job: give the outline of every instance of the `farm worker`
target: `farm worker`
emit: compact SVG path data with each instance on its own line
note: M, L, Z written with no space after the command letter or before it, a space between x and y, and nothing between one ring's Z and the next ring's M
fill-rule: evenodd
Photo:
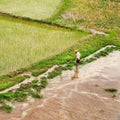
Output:
M78 50L73 51L75 52L76 56L76 63L79 63L80 61L81 55L78 51Z

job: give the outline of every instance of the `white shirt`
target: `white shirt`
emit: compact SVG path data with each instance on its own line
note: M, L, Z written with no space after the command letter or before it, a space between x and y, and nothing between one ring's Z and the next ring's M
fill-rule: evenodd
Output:
M80 59L81 55L78 51L76 54L76 58L79 59Z

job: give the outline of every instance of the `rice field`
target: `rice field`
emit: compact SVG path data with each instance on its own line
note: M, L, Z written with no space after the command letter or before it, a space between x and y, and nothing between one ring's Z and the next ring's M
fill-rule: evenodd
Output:
M39 19L39 20L48 18L55 14L57 9L58 9L61 4L62 0L0 0L0 12L2 12L9 13L13 15L25 17L29 17L35 19Z
M55 22L63 25L72 26L82 26L92 28L103 30L105 29L120 28L120 2L116 2L115 0L71 0L71 6L64 11L62 13L60 16Z
M11 71L13 71L20 68L28 66L31 64L44 59L48 58L64 51L65 49L70 47L74 45L83 37L89 34L85 32L82 32L72 31L60 28L47 26L48 25L43 25L36 23L27 22L20 20L18 20L11 18L0 17L0 75L3 74L5 74Z

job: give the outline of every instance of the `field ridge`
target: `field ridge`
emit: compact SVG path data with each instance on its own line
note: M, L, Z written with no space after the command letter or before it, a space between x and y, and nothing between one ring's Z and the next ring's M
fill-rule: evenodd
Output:
M20 20L31 22L34 22L39 23L44 25L48 25L54 27L62 28L70 30L73 30L80 31L80 30L72 28L73 27L69 27L62 25L58 24L54 22L42 20L34 19L27 17L18 16L7 13L0 12L0 16L10 18L14 18Z

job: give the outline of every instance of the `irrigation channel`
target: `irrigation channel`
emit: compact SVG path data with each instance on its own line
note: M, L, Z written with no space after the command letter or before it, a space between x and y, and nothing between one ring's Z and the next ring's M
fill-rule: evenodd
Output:
M62 71L62 75L61 75L51 80L48 85L42 92L42 93L44 97L43 99L37 100L32 99L29 101L25 103L17 103L14 105L14 109L12 113L5 113L4 111L0 113L0 120L120 120L120 80L120 59L120 51L115 51L111 53L106 57L102 57L95 61L91 63L81 66L74 67L73 70ZM117 92L110 92L104 90L109 88L113 88L117 90Z

